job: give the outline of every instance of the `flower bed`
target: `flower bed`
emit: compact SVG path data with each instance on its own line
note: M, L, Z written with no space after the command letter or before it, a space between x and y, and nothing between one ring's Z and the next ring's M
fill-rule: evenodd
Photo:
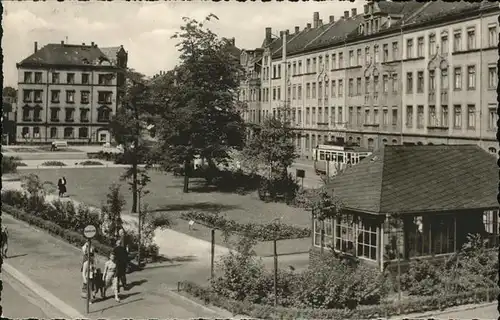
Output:
M11 215L15 218L26 222L31 225L35 226L48 232L53 235L61 238L71 244L80 248L87 240L81 233L63 228L54 222L45 220L41 218L27 213L22 210L7 204L3 203L2 210ZM112 252L113 248L109 245L94 240L93 244L99 254L107 256Z
M39 196L31 196L20 191L12 190L7 190L2 192L2 200L3 210L11 214L16 218L27 222L62 238L72 244L80 246L86 241L83 235L83 230L86 225L91 224L96 225L98 232L94 239L96 243L96 248L103 254L108 254L114 245L115 239L107 238L102 231L103 219L97 210L92 210L83 205L74 206L73 202L63 202L56 200L50 203L46 202L44 198ZM159 257L159 249L157 245L153 243L145 243L148 237L144 234L141 249L144 258L151 261L156 261ZM137 251L138 247L138 237L135 231L129 230L127 234L130 244L128 249L132 252ZM150 229L147 233L151 233Z
M93 166L97 165L101 166L104 164L98 161L88 160L85 161L81 162L78 164L85 166Z
M362 319L378 318L397 315L400 309L402 314L405 314L438 310L455 306L473 303L489 302L495 300L500 291L497 287L478 291L442 296L412 297L403 301L398 307L398 303L383 303L378 305L364 306L360 306L354 310L344 309L307 309L276 307L265 305L260 305L242 301L233 300L216 294L204 287L189 281L182 281L179 286L181 290L203 301L207 304L211 304L225 309L235 314L243 314L253 317L263 319Z
M43 166L57 166L62 167L67 165L63 162L59 161L47 161L40 164Z

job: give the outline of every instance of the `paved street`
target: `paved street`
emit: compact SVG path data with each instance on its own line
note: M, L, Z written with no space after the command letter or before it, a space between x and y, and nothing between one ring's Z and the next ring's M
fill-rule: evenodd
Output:
M14 319L15 318L62 318L66 317L35 294L28 288L4 272L2 272L3 287L2 294L3 317Z

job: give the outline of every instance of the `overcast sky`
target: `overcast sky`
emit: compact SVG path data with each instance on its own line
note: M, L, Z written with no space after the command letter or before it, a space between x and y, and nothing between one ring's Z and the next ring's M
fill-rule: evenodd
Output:
M211 22L209 27L222 37L236 37L236 45L240 48L255 48L261 44L265 33L265 27L270 26L275 34L279 34L279 30L293 29L296 25L303 29L307 23L312 23L313 12L320 11L320 18L326 23L329 15L334 15L337 20L345 11L355 7L360 11L364 2L360 1L287 2L251 3L198 1L190 2L100 2L92 1L84 3L68 2L59 3L54 0L43 2L19 1L4 1L2 46L4 54L4 86L8 85L17 87L17 72L15 64L33 53L34 42L38 41L39 48L48 43L58 43L63 40L72 44L91 43L92 41L103 47L123 45L129 56L129 66L147 75L152 75L161 70L168 70L176 66L178 54L175 45L177 40L169 38L182 24L182 17L186 16L201 19L212 13L219 17L219 21Z

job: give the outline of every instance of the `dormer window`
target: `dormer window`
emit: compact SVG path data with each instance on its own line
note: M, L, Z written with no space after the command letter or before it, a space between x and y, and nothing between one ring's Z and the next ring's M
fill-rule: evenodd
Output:
M378 19L374 19L374 31L372 32L378 32L379 30L379 21Z
M363 28L364 26L365 25L361 24L359 26L359 34L363 34L364 32Z

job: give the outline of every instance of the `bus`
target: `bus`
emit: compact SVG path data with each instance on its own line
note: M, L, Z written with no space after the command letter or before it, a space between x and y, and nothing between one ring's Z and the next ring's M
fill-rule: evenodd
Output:
M334 144L322 144L313 149L314 168L317 175L324 174L328 174L331 176L335 176L340 171L351 165L355 165L373 153L366 149L361 148L356 145ZM327 169L327 162L329 168Z

